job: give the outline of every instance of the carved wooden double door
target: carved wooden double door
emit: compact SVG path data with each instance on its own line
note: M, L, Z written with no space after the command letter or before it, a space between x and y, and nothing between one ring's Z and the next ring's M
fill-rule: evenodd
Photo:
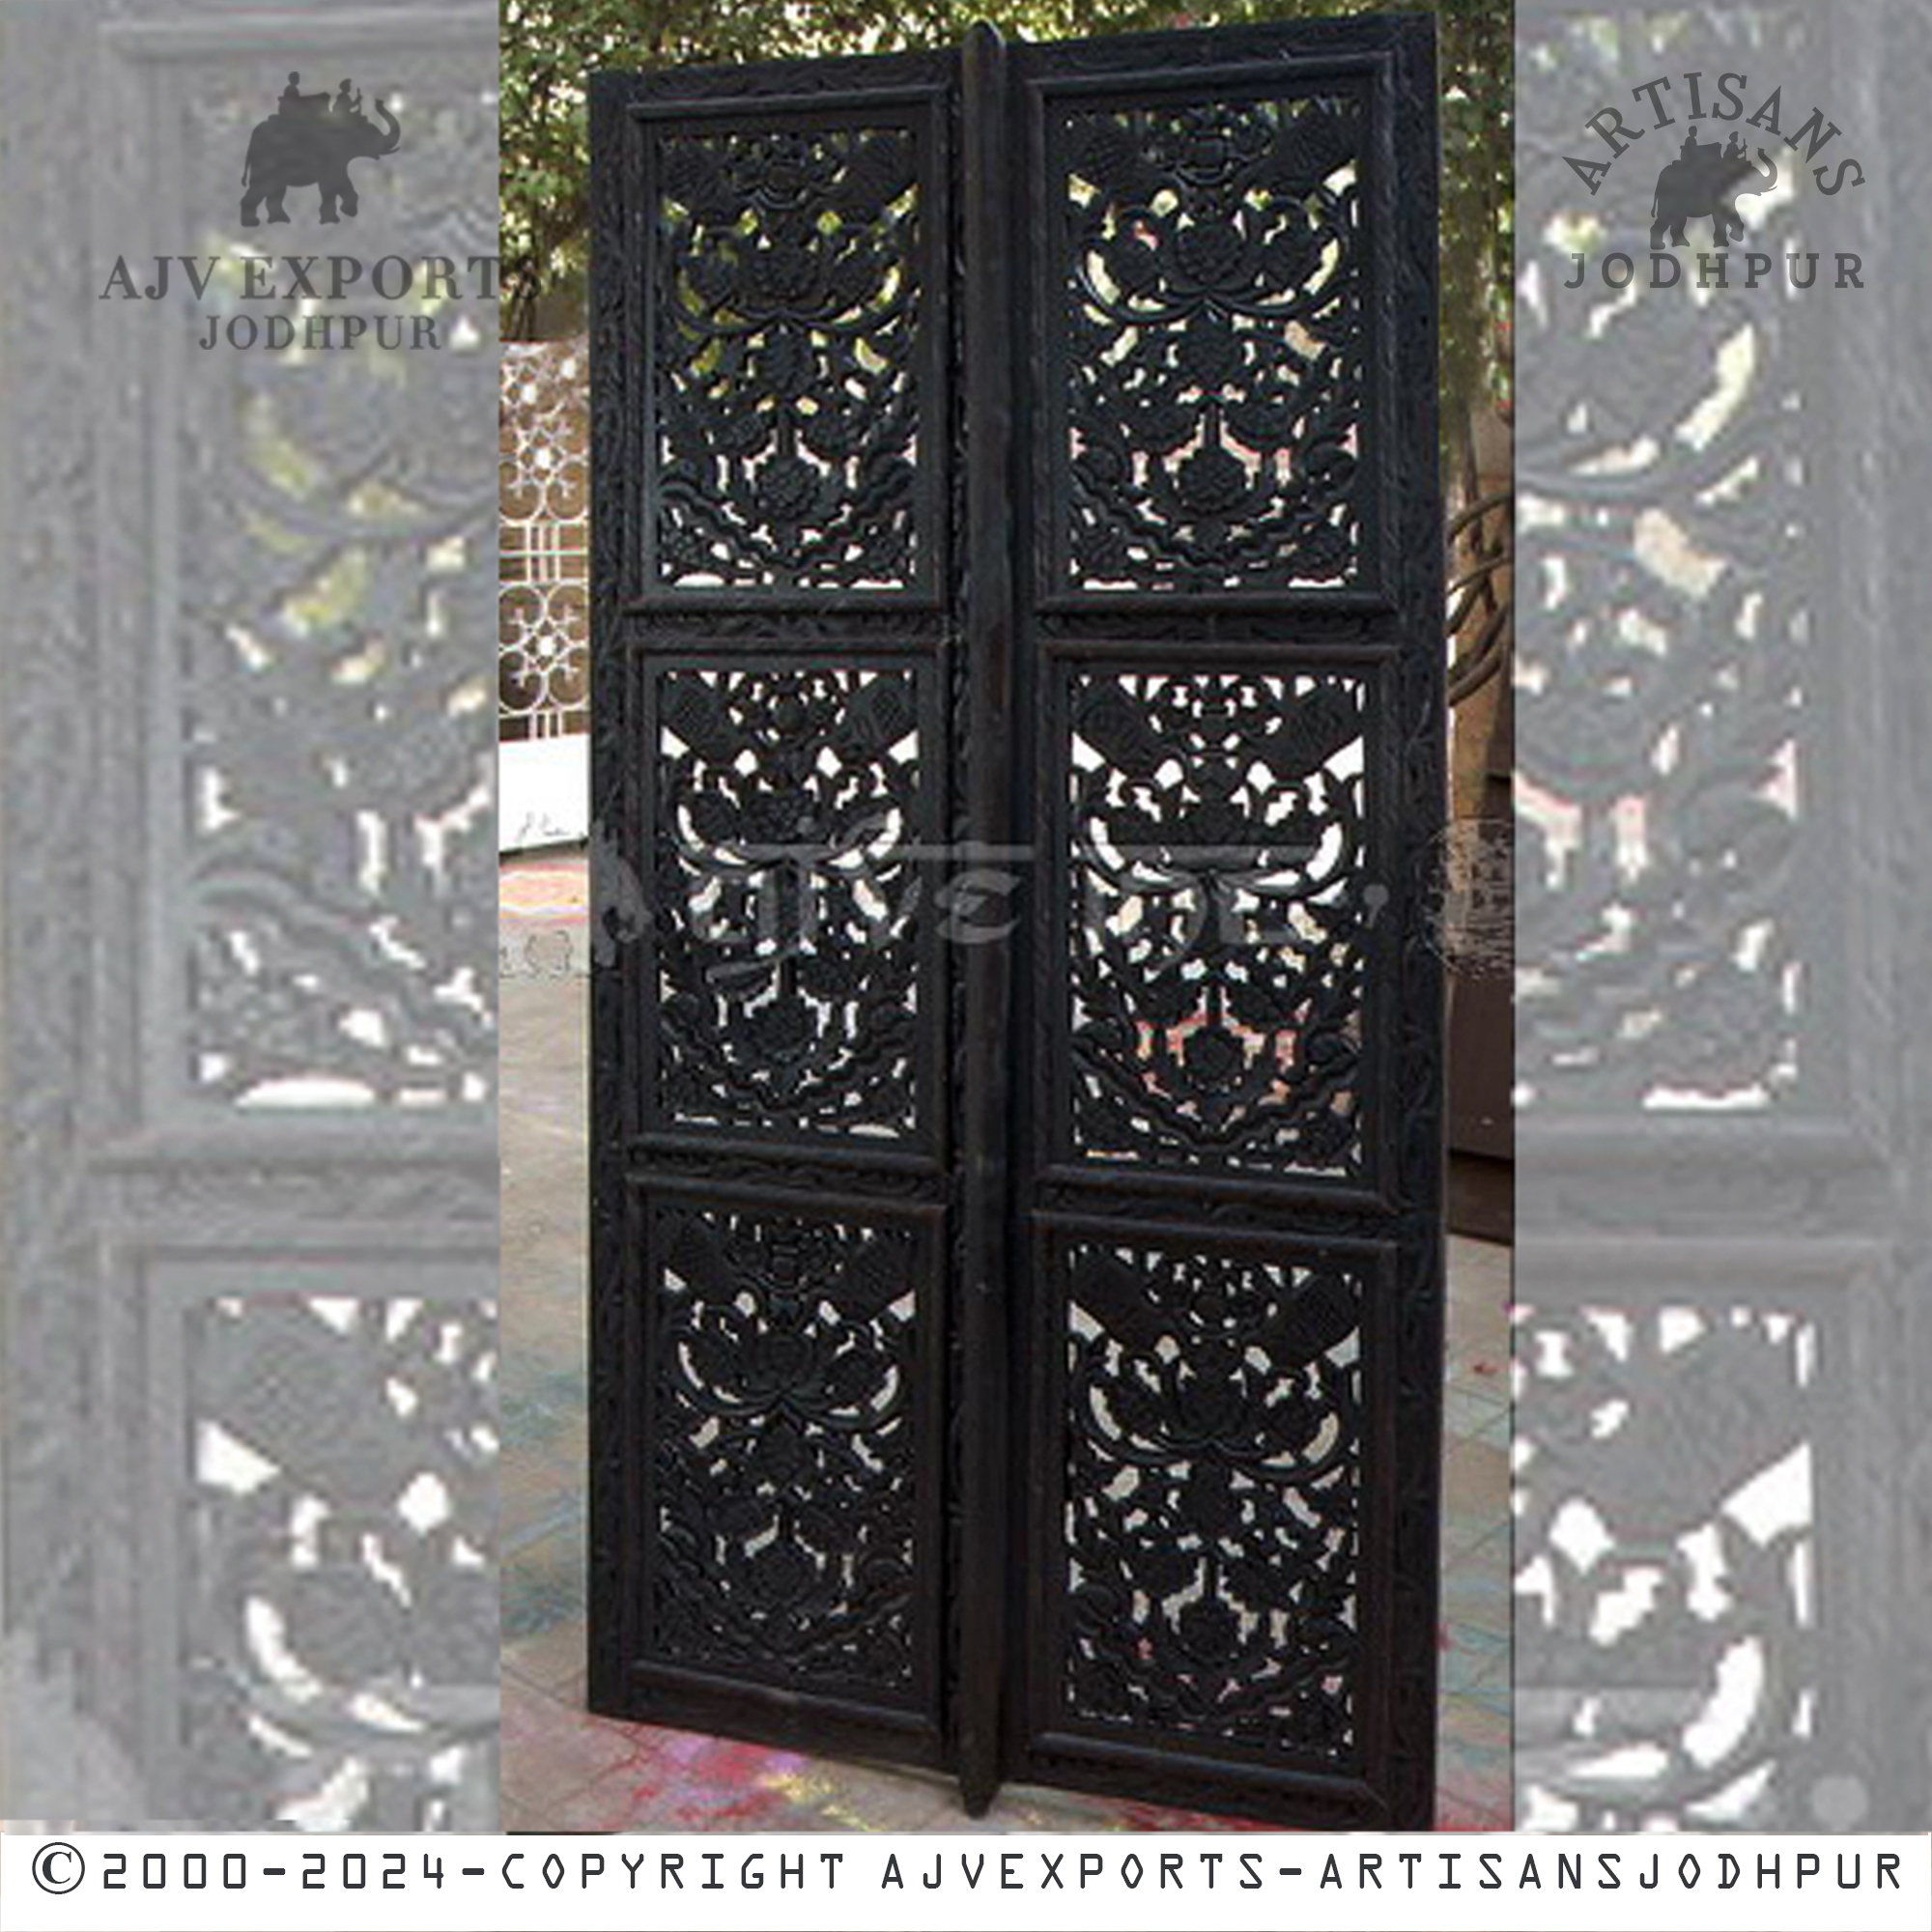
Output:
M591 1702L611 1714L954 1770L975 1811L1010 1776L1311 1823L1426 1826L1433 1790L1440 1348L1440 971L1429 923L1442 777L1434 25L1414 16L1032 46L978 30L956 50L784 66L599 75L593 89L594 830Z

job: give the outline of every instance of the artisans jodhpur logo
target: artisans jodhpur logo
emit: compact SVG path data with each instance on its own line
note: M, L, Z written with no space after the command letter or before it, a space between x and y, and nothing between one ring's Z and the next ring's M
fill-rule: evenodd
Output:
M173 288L187 287L197 304L213 301L213 313L196 308L197 346L206 352L223 346L302 354L355 349L366 339L384 350L444 348L446 307L471 292L491 300L497 294L497 258L385 255L368 263L349 254L270 256L239 251L229 256L156 256L146 280L138 280L126 256L118 257L99 299L165 301ZM302 91L300 71L291 71L275 112L251 128L242 165L239 220L243 229L274 224L301 221L308 196L298 193L296 214L287 206L291 190L313 190L314 219L327 226L354 219L361 207L351 163L385 160L403 146L399 116L378 97L372 121L354 79L344 78L335 93ZM346 305L373 298L383 313L349 312Z
M1842 146L1842 129L1816 105L1802 119L1777 85L1746 111L1754 91L1746 72L1721 71L1713 83L1701 69L1647 81L1631 90L1637 120L1613 103L1597 109L1584 126L1608 154L1564 157L1595 199L1620 158L1630 153L1618 188L1646 192L1650 286L1662 289L1692 279L1702 288L1754 288L1787 282L1794 288L1862 289L1863 265L1858 253L1782 252L1750 247L1742 201L1801 191L1807 174L1819 194L1830 198L1866 184L1865 166ZM1572 248L1574 289L1597 276L1612 290L1626 288L1642 272L1632 250ZM1600 224L1590 220L1584 231L1601 233ZM1688 247L1689 263L1674 251Z

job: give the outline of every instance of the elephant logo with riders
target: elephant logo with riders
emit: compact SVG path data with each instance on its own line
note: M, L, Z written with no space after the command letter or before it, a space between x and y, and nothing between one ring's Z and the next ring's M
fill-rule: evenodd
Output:
M261 205L267 203L270 222L289 222L284 199L290 187L316 186L320 195L319 219L327 225L355 215L360 202L348 168L355 159L387 157L401 145L401 128L395 115L379 99L373 105L382 127L363 113L361 92L346 77L335 94L303 92L299 71L290 71L276 113L259 123L252 131L243 166L240 222L248 228L259 225Z
M1725 71L1712 85L1703 70L1652 79L1632 89L1632 109L1609 103L1590 115L1583 126L1604 151L1563 157L1595 199L1625 154L1651 186L1646 208L1650 287L1666 288L1694 279L1699 288L1754 288L1787 282L1794 290L1864 288L1864 263L1857 252L1805 249L1778 253L1753 244L1744 202L1757 211L1802 193L1831 198L1866 185L1866 168L1845 144L1843 130L1821 107L1787 104L1782 84L1762 95L1747 112L1751 92L1748 74ZM1606 287L1622 291L1638 277L1636 221L1630 219L1628 243L1603 251L1593 266ZM1593 274L1589 250L1572 247L1573 277L1563 286L1580 288ZM1592 219L1589 229L1605 234L1613 224Z

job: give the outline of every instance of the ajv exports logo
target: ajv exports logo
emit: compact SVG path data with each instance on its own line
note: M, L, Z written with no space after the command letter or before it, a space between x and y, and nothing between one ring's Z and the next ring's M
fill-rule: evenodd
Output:
M118 256L98 299L162 301L168 299L174 269L198 304L213 299L213 312L196 307L197 345L302 353L354 349L367 337L384 350L446 347L449 306L469 295L496 299L498 261L496 256L412 258L391 253L369 263L350 254L267 256L239 252L228 256L155 256L150 279L139 282L126 256ZM243 228L277 224L303 219L287 206L290 190L314 190L315 218L325 225L355 218L361 205L350 165L360 160L384 161L403 147L400 118L380 96L373 102L374 119L364 112L361 89L346 76L334 92L303 92L299 71L290 71L275 112L252 127L242 162L239 220ZM343 313L330 306L372 298L384 308L381 314ZM280 305L266 314L248 304Z
M1649 125L1634 125L1618 105L1605 105L1587 118L1585 128L1608 150L1608 158L1564 156L1595 199L1623 155L1634 154L1617 187L1628 191L1634 179L1646 185L1650 286L1664 289L1687 279L1687 265L1674 251L1691 247L1697 287L1749 288L1788 281L1793 288L1863 289L1863 265L1858 253L1838 251L1827 268L1819 251L1772 252L1749 247L1743 200L1797 191L1807 173L1819 193L1830 198L1866 184L1866 171L1857 156L1834 148L1843 131L1815 104L1801 122L1776 85L1747 114L1751 83L1746 72L1722 71L1712 89L1702 70L1653 79L1632 89L1632 100L1650 111ZM1639 271L1631 250L1610 248L1597 258L1594 270L1612 291L1628 287ZM1589 251L1573 248L1574 276L1564 287L1581 288L1594 271ZM1744 243L1740 257L1730 254L1732 242Z

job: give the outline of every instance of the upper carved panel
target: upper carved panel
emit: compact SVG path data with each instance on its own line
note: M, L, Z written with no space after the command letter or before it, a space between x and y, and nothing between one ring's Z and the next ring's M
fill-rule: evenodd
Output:
M412 352L225 349L188 355L156 406L171 412L154 502L135 513L136 473L115 476L121 523L167 534L143 554L110 553L138 581L169 631L175 719L142 718L148 755L181 811L156 813L156 915L185 1013L170 1078L201 1106L406 1109L477 1115L494 1094L495 745L487 671L474 643L496 590L496 304L470 276L439 316L439 347ZM369 260L388 245L469 256L468 218L497 136L480 64L434 46L401 46L386 58L384 85L405 98L412 133L368 189L354 230L354 251ZM206 187L235 168L260 111L260 74L244 68L184 77L169 100L182 171L165 185L164 218L227 263L209 290L213 312L241 301L233 204ZM117 346L146 371L164 366L187 314L117 317ZM370 321L411 314L412 298L356 299ZM263 317L299 312L293 292ZM154 188L131 156L127 179Z
M1600 265L1614 250L1644 256L1659 175L1684 130L1652 131L1593 195L1564 160L1589 109L1665 69L1682 29L1677 15L1633 9L1620 23L1544 9L1523 43L1572 82L1526 104L1518 344L1535 377L1521 387L1519 579L1528 613L1517 639L1518 1106L1525 1111L1630 1122L1646 1114L1790 1112L1828 1104L1840 1050L1823 1047L1845 929L1822 755L1861 653L1824 647L1818 582L1837 544L1833 440L1848 418L1828 397L1827 333L1858 322L1861 304L1766 298L1764 289L1652 287L1648 270L1624 294L1604 286ZM1806 189L1749 200L1745 249L1782 265L1831 237L1852 243L1857 196L1833 206ZM1705 61L1768 77L1816 71L1791 10L1767 9L1710 26ZM1788 431L1799 418L1817 429L1801 450ZM1592 274L1574 288L1577 253Z
M654 345L646 585L647 590L910 591L931 580L933 532L919 473L938 432L921 363L932 301L923 202L923 133L918 126L852 124L655 135L652 261L647 296Z
M476 579L484 538L436 498L440 484L398 462L371 481L372 456L433 433L441 403L488 404L493 372L478 359L479 383L379 384L342 365L270 357L246 373L239 357L199 370L198 412L180 433L196 482L184 518L206 585L180 616L185 849L185 1082L196 1098L235 1106L481 1106L493 1092L495 1060L488 910L495 893L494 764L484 669L465 639L490 586Z
M1066 111L1057 130L1055 278L1065 285L1049 349L1050 463L1068 499L1054 510L1046 588L1050 593L1135 591L1244 592L1357 585L1363 577L1364 298L1360 202L1363 116L1357 99L1342 93L1321 99L1172 102Z

